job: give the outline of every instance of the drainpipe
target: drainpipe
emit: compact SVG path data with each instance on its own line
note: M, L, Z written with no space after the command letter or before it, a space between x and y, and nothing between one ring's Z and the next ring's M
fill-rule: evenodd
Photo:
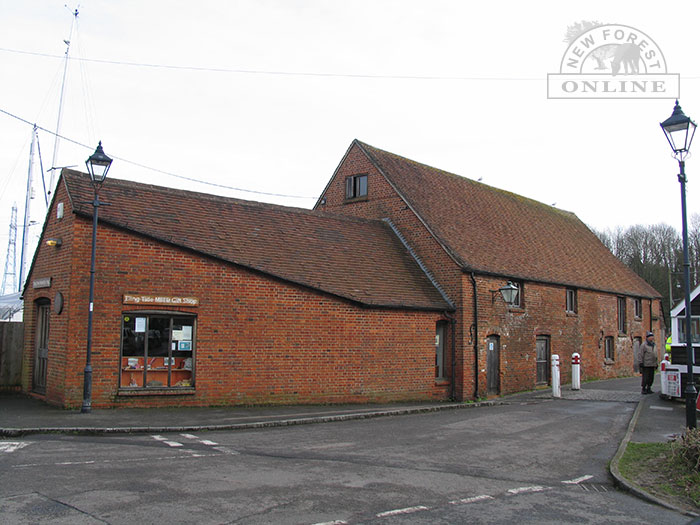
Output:
M474 377L475 381L474 398L479 400L479 366L478 343L478 308L477 285L474 272L470 272L470 276L473 287L473 307L474 315L473 319L474 333L473 339L474 351Z
M451 401L456 401L456 387L455 389L456 376L456 317L448 312L443 313L447 319L449 319L451 326L451 341L452 345L451 354L451 385L450 389L451 391L450 395Z

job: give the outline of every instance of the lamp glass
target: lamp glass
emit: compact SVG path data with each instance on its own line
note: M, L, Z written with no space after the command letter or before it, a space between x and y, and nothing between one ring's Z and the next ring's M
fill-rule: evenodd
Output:
M519 287L510 281L505 286L499 289L500 292L505 302L510 305L514 304L516 298L519 291Z
M685 155L689 150L693 139L696 128L696 124L688 117L683 112L677 100L672 115L666 120L660 124L671 147L675 154Z
M101 184L105 180L112 162L112 159L105 154L102 148L101 141L100 141L95 151L86 161L86 166L90 175L92 182L96 184Z

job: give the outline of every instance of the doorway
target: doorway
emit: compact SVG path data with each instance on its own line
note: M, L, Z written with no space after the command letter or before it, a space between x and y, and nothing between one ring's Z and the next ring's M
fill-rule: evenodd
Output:
M50 312L50 304L47 302L37 303L37 318L35 338L35 354L32 391L41 394L46 394L46 383L48 359L49 330Z
M536 364L537 368L536 375L536 383L539 385L546 385L550 383L550 340L549 336L538 336L536 340Z
M487 381L487 395L496 395L500 394L500 343L499 336L493 335L487 338L487 343L486 347L487 351L486 361Z

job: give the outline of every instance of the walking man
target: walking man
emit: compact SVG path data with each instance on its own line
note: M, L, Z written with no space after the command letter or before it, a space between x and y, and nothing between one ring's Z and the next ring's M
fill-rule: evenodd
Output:
M646 336L646 340L639 348L638 358L639 360L639 368L642 375L642 394L650 394L654 392L651 389L654 380L654 376L658 363L658 356L654 340L654 336L653 332L647 332Z

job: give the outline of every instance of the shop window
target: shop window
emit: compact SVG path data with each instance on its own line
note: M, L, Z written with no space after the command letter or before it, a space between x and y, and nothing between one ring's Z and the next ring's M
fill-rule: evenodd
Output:
M577 290L569 288L566 291L566 313L577 313Z
M181 388L194 386L195 340L195 317L163 314L144 314L136 312L123 314L122 319L122 339L120 361L120 388Z
M368 196L368 176L364 174L362 175L357 175L351 176L346 179L346 199L351 199Z

